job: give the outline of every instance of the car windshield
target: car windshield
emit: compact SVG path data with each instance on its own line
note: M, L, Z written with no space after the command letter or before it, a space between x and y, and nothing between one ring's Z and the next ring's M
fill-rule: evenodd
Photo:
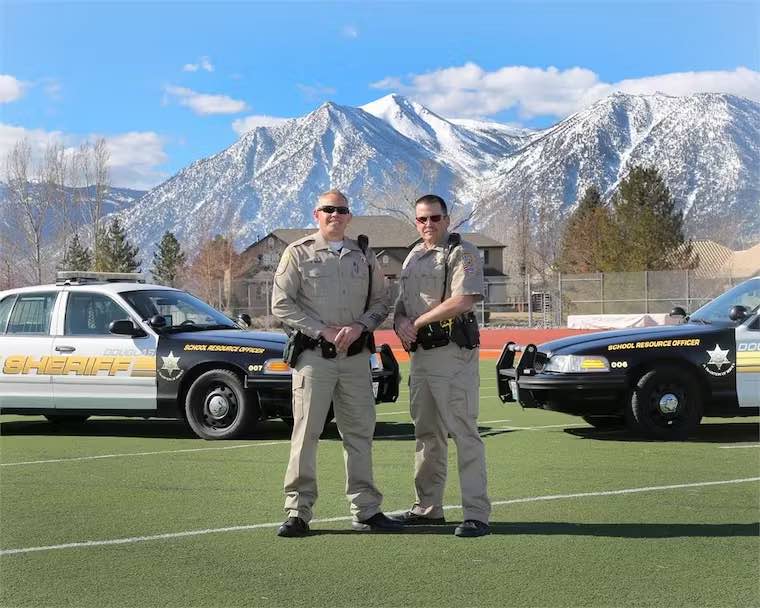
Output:
M131 292L124 292L120 294L138 313L143 320L147 320L157 315L162 316L167 324L160 331L192 331L212 329L240 329L233 321L201 300L184 291L170 290L139 290Z
M735 326L742 321L733 321L728 317L732 307L738 305L744 306L751 313L755 313L760 305L760 278L754 278L739 284L706 304L690 315L689 322L693 322L731 326Z

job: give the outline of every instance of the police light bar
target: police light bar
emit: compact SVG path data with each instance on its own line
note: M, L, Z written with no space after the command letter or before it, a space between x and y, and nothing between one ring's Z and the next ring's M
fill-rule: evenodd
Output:
M120 282L130 282L145 283L145 277L140 273L123 273L101 272L79 271L58 271L56 277L56 285L75 285Z

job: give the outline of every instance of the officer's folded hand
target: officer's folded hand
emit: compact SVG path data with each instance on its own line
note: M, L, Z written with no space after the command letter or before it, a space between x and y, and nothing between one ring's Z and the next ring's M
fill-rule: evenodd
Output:
M342 328L338 327L326 327L320 331L320 337L329 342L335 345L339 332Z
M408 349L408 346L417 339L417 331L409 318L405 317L399 317L396 321L394 328L404 347Z
M364 328L363 326L357 323L354 323L349 326L342 327L338 332L334 343L339 352L345 352L352 343L359 338Z

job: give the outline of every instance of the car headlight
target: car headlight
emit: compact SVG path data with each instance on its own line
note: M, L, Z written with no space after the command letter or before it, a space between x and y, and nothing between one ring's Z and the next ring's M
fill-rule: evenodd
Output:
M264 373L269 374L291 374L292 372L290 367L284 360L280 359L269 359L265 361L263 368Z
M588 355L555 355L550 358L542 370L546 372L569 373L604 372L608 372L610 368L608 360L604 356Z

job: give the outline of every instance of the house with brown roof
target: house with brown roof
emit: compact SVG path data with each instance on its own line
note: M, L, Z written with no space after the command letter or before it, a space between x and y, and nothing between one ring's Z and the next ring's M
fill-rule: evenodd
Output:
M315 232L316 227L276 229L250 245L240 255L241 266L235 288L238 302L247 302L250 310L263 312L268 310L268 301L274 272L286 247L297 240ZM366 235L386 278L394 290L403 262L411 248L421 240L413 224L395 217L383 216L354 216L347 227L346 236L354 239L360 234ZM497 241L479 233L460 233L462 238L474 244L480 252L484 266L487 294L491 294L488 284L489 280L503 278L503 253L505 246Z
M413 224L394 217L384 216L354 216L347 227L346 234L349 238L355 238L360 234L366 234L386 277L392 281L398 277L404 260L412 247L421 240ZM316 228L276 229L246 248L241 255L245 275L250 278L275 269L284 250L288 245L303 237L315 232ZM492 238L478 233L461 233L462 238L471 242L479 249L484 266L485 276L503 276L503 251L505 246Z

